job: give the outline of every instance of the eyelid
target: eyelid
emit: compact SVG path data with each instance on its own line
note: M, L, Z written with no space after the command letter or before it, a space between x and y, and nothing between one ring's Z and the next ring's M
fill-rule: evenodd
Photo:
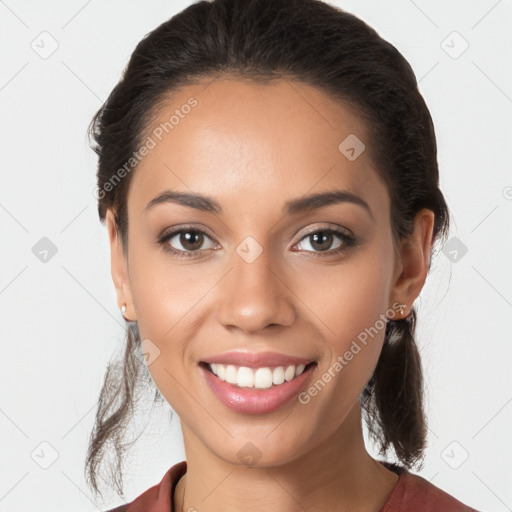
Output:
M212 237L202 230L189 228L182 228L170 232L163 237L167 242L178 236L183 233L190 232L201 234L205 238L209 239L214 245L219 245ZM198 253L201 250L191 251L184 251L180 249L176 249L182 252ZM208 249L200 249L203 251Z
M336 224L326 223L319 226L318 225L303 232L299 240L300 241L307 236L315 233L319 231L332 231L336 232L337 231L342 233L350 237L354 237L354 233L349 229L343 226L338 225Z
M160 240L166 238L170 235L174 235L182 231L188 230L200 232L206 235L211 238L214 238L207 227L201 224L187 224L179 225L169 226L160 231L161 232L157 235L157 239Z
M204 251L218 250L220 244L209 234L207 229L197 227L197 225L179 225L177 226L167 227L158 235L155 243L163 248L165 251L178 258L187 258L194 259L200 256ZM210 239L214 246L213 248L203 249L193 251L189 251L176 248L167 243L172 239L181 233L191 231L201 234Z
M302 234L301 238L297 242L293 244L292 248L302 243L315 233L329 233L335 236L340 241L340 245L337 247L323 251L319 251L299 249L293 252L304 253L311 257L330 257L339 256L359 244L359 240L355 237L350 229L337 225L334 227L316 227Z

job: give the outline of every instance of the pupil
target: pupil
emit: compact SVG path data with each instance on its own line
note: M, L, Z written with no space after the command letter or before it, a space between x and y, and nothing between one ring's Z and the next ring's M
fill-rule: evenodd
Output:
M327 249L330 245L332 240L332 233L319 232L312 235L311 235L313 239L313 243L311 244L314 248L319 250L323 250ZM327 241L329 241L329 242L326 247L321 245Z
M202 245L202 234L191 231L187 232L182 232L180 242L184 248L191 250L196 249ZM197 244L198 240L201 243Z

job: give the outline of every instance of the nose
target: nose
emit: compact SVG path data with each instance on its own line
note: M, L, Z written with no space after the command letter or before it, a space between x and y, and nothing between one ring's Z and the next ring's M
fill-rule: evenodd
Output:
M296 318L296 310L294 306L294 295L288 281L291 274L283 265L277 265L276 261L271 258L270 251L265 250L253 261L247 260L235 253L233 259L233 268L221 282L217 291L218 317L221 324L228 328L236 328L246 333L255 333L269 326L291 326Z

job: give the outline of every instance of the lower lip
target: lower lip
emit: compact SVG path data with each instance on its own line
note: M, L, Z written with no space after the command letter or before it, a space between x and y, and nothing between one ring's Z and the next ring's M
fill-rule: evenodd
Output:
M201 364L200 367L210 388L220 401L227 407L238 413L253 414L262 414L272 412L282 407L298 395L301 390L306 384L316 366L316 364L310 366L299 376L280 385L264 389L241 388L233 385L220 379L214 374Z

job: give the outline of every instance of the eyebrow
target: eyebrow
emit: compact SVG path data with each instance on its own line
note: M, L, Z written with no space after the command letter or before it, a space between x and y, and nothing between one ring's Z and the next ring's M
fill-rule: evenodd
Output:
M294 215L322 208L333 204L344 203L351 203L363 207L373 219L372 212L367 202L358 196L345 190L331 190L297 198L286 202L283 208L283 214ZM159 204L166 203L173 203L197 209L202 211L219 214L222 213L222 208L216 200L203 194L182 192L166 190L148 202L145 211L147 211Z
M167 203L174 203L204 211L214 213L221 213L222 209L219 203L212 198L201 194L181 192L169 190L166 190L154 198L146 205L145 210L146 212L158 204Z
M318 193L292 200L286 202L283 209L285 213L291 215L314 210L333 204L344 203L351 203L363 207L372 218L373 218L372 212L367 202L358 196L345 190L332 190Z

